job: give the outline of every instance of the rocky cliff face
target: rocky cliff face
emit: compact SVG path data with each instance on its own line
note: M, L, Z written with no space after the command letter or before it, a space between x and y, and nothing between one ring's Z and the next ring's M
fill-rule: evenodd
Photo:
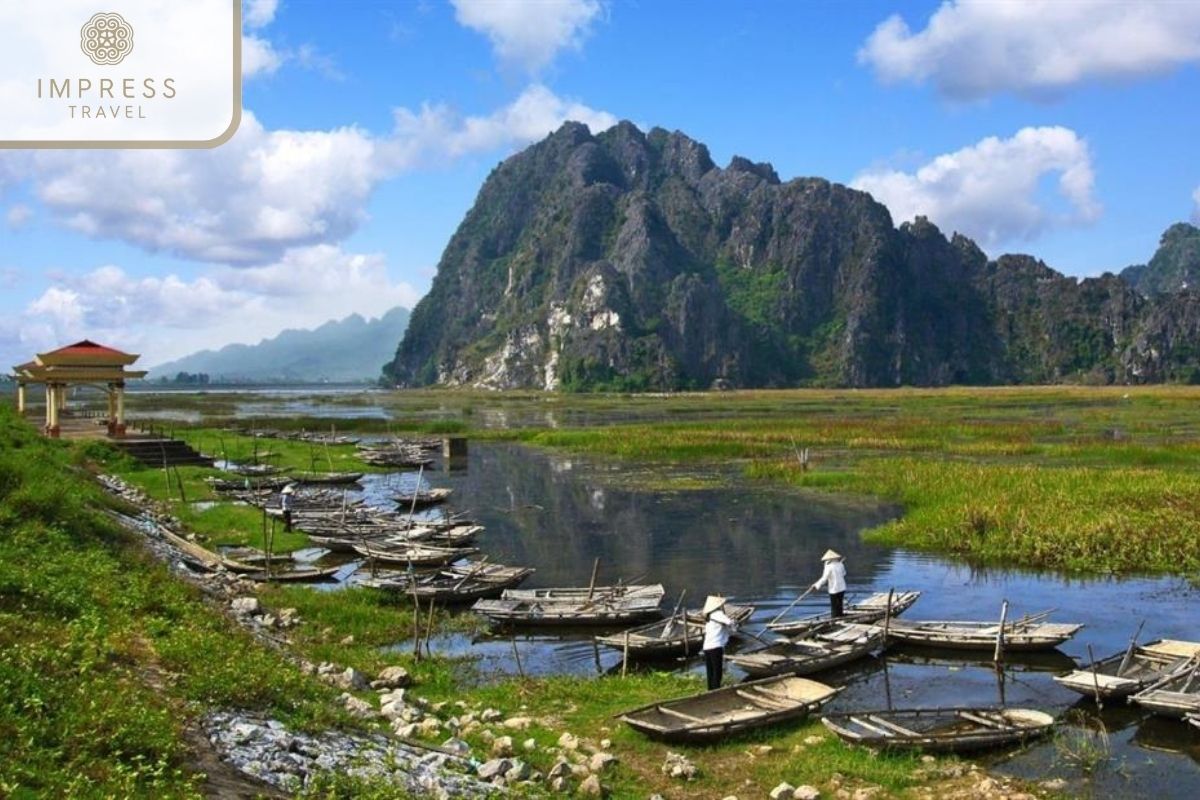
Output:
M895 228L886 208L864 193L816 178L781 182L771 166L736 157L723 169L714 164L703 144L658 128L645 134L628 122L593 137L584 125L568 123L550 137L505 161L492 173L443 255L430 293L418 304L387 375L400 385L469 385L493 388L596 389L668 389L696 387L826 385L875 386L1026 382L1159 380L1174 375L1184 341L1197 330L1179 316L1200 319L1188 303L1169 308L1143 297L1131 283L1110 275L1078 282L1027 256L1005 256L990 262L974 243L958 234L949 239L925 219Z

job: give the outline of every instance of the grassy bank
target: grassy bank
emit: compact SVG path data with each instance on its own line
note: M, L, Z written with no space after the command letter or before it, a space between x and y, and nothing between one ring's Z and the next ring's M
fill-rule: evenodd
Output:
M634 461L672 464L739 463L750 476L811 489L874 495L904 504L904 517L866 534L874 540L955 555L974 562L1084 571L1200 574L1200 392L1173 387L1124 391L1080 389L999 390L844 394L831 392L782 393L775 406L795 405L797 416L765 414L759 393L727 400L729 409L746 403L747 413L711 421L621 425L601 429L525 430L519 436L530 444ZM801 468L798 455L809 449L809 469Z
M204 604L196 592L175 579L98 510L110 501L77 471L70 446L44 440L6 409L0 411L0 795L11 797L197 797L201 783L189 768L190 755L182 742L182 725L209 706L260 709L309 728L340 721L331 702L332 692L250 638Z

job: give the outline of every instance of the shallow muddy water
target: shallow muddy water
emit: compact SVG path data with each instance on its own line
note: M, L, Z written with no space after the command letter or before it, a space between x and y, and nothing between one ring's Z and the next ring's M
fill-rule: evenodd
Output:
M847 556L850 599L890 588L921 590L922 598L905 614L906 619L998 619L1003 599L1010 601L1010 618L1052 608L1054 621L1083 623L1087 626L1057 652L1012 658L999 676L985 653L969 654L903 648L817 678L848 687L831 710L969 704L1027 705L1067 716L1060 738L992 758L998 769L1027 778L1062 777L1072 781L1072 791L1106 797L1200 796L1200 734L1180 722L1153 718L1123 704L1112 704L1101 717L1108 730L1110 755L1089 778L1071 763L1086 725L1097 725L1094 706L1054 683L1051 677L1086 659L1089 644L1098 658L1123 650L1139 621L1147 619L1141 638L1200 638L1200 591L1174 578L1083 578L1015 570L974 569L936 557L866 544L859 533L900 513L893 507L814 494L768 489L732 475L717 475L722 488L682 491L638 490L639 476L626 474L619 466L508 444L473 442L466 471L427 471L427 483L455 489L449 511L466 512L487 528L477 544L494 562L536 567L527 587L587 585L594 558L601 558L599 581L663 582L670 607L685 590L688 606L698 606L707 593L721 592L758 608L748 629L757 632L820 574L819 556L830 546ZM594 630L495 631L475 638L459 634L436 638L431 646L441 653L472 656L474 680L518 672L517 658L525 674L604 674L620 670L620 652L593 645ZM369 476L364 494L378 501L417 476ZM791 614L824 611L824 596L806 599ZM702 671L700 663L656 665Z

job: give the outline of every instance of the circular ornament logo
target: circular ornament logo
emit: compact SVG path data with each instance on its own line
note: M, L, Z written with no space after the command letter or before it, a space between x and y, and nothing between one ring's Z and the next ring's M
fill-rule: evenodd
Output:
M114 65L119 63L133 50L133 30L127 21L118 13L96 13L81 29L81 49L96 65Z

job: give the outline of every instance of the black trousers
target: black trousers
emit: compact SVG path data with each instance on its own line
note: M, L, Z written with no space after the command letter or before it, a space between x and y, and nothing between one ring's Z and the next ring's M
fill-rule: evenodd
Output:
M723 675L723 668L724 648L716 648L703 651L705 661L707 680L707 686L710 691L720 687Z
M285 532L292 532L292 511L288 509L282 512Z
M844 592L843 592L829 594L831 606L831 616L834 618L841 618L844 614Z

